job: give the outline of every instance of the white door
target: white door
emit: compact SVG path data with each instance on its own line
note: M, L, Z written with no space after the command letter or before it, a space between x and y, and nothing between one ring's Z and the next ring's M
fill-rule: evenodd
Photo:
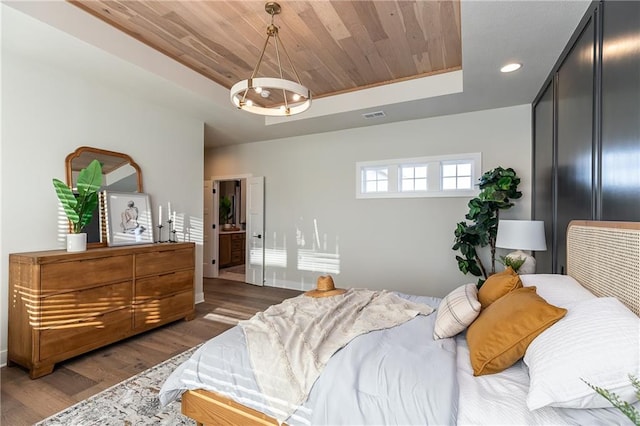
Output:
M213 195L218 192L218 181L204 181L204 224L203 247L203 276L207 278L213 278L218 277L218 266L216 261L218 248L218 236L217 229L218 216L214 213L218 211L218 197Z
M248 259L245 265L246 282L252 284L262 286L264 285L264 261L265 257L264 246L264 177L251 177L247 179L247 218L246 241L246 259Z

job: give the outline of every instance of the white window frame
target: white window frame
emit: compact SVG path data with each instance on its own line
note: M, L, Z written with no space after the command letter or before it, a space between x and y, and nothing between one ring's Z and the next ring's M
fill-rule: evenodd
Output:
M370 161L362 161L356 162L356 199L384 198L410 198L433 197L473 197L479 194L478 182L481 176L481 153L465 153L434 156ZM469 189L458 189L442 190L442 165L455 163L459 164L466 162L471 163L471 179L473 187ZM427 165L427 191L401 191L402 184L401 167L406 166L413 167ZM362 181L363 171L367 169L384 167L388 168L388 192L363 192Z
M468 189L469 188L464 188L458 189L460 188L444 189L444 180L447 178L452 178L456 179L456 187L458 182L457 182L460 177L466 177L466 175L459 175L456 171L456 174L452 176L444 176L444 173L442 173L440 182L441 184L441 189L444 191L455 191ZM467 160L449 160L441 162L441 168L444 169L444 166L454 165L457 166L463 164L469 164L470 162ZM473 170L474 171L473 163L471 163L471 171L469 177L472 188L475 182L477 182L477 179L474 180ZM441 171L444 172L444 170Z
M383 165L379 166L368 166L362 168L361 177L369 172L374 172L376 175L376 179L370 181L365 179L363 182L361 179L361 184L364 185L369 182L376 182L376 186L379 186L379 183L385 181L388 188L390 184L392 179L389 175L389 171L387 166ZM377 179L378 175L384 168L387 174L387 179L385 180L381 179ZM378 190L370 192L364 192L367 193L385 193L389 190L385 191Z
M428 190L429 181L428 170L428 164L420 163L413 163L411 164L400 164L397 169L398 175L398 191L405 193L412 192L420 192ZM415 189L415 185L418 180L425 180L426 189L423 190ZM404 190L403 186L405 180L413 181L414 189L410 190ZM413 177L408 179L404 178L403 172L405 168L412 169L413 173ZM415 172L417 168L425 168L426 173L424 177L416 177Z

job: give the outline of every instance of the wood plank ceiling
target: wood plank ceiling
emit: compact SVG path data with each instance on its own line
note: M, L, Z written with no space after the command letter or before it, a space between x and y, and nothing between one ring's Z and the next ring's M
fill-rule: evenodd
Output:
M274 18L283 43L296 68L302 83L309 88L315 98L461 69L460 0L391 0L369 1L322 0L300 1L278 0L283 12ZM68 0L77 6L227 88L251 75L266 39L266 28L271 19L265 10L265 1L210 1ZM278 76L275 49L269 45L258 76ZM281 57L285 78L295 80L285 58Z

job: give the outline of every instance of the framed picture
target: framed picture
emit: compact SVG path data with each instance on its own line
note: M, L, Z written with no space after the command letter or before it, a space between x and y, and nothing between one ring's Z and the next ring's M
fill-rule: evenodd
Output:
M146 244L154 242L150 200L148 195L140 193L112 192L105 192L106 204L106 212L105 212L107 232L107 242L109 246L115 246L137 244Z

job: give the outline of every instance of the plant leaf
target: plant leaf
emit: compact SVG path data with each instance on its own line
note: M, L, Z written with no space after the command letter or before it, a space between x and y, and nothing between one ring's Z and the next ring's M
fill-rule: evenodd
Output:
M77 185L77 190L80 197L83 197L88 194L97 192L102 185L102 168L98 160L94 159L86 168L81 170L78 176Z
M68 220L74 224L79 221L79 216L75 209L77 205L77 201L73 193L69 187L63 182L58 179L53 178L53 183L56 193L61 204L67 216Z
M98 197L97 192L100 188L102 184L102 167L99 161L94 159L86 168L81 170L78 176L77 183L77 188L78 194L76 198L71 189L63 182L57 179L53 179L53 184L57 195L69 220L72 224L73 233L79 233L91 220L93 213L98 203Z

